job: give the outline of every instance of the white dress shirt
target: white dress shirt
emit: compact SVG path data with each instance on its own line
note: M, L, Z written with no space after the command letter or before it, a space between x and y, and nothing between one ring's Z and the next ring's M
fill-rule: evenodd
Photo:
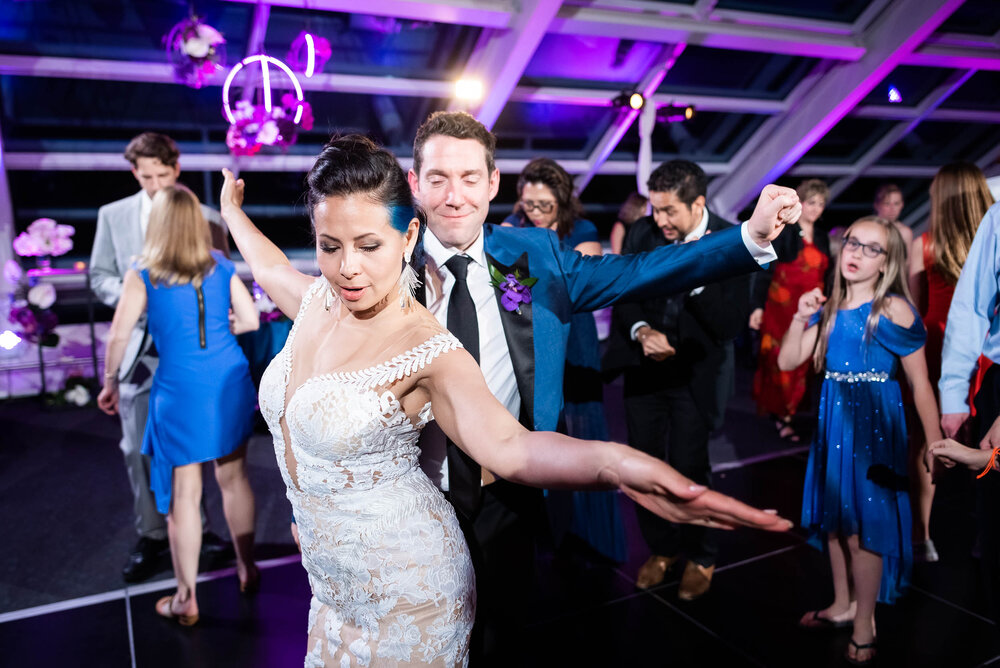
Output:
M140 222L142 238L145 239L147 232L152 204L152 199L145 190L142 190L142 195L140 199Z
M455 254L464 254L471 258L466 279L470 294L476 306L480 347L480 366L490 391L515 418L519 418L521 401L497 302L495 290L491 283L484 246L484 236L482 232L464 253L453 247L445 247L428 227L424 232L423 247L426 255L425 284L426 306L442 325L447 327L448 302L456 279L444 264ZM430 476L440 470L439 484L443 490L448 491L447 468L443 436L438 429L432 429L421 438L424 467Z

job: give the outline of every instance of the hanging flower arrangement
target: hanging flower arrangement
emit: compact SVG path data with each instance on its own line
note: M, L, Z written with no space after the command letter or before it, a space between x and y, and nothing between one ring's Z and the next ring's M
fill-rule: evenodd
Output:
M309 102L297 100L295 96L287 93L282 96L280 106L273 106L269 112L264 105L254 105L247 101L240 101L236 103L232 113L235 122L231 124L226 136L226 144L235 156L251 156L257 154L263 146L272 146L287 147L295 143L299 129L312 130L314 120ZM303 108L299 123L294 121L299 107Z
M332 55L332 51L329 40L306 31L302 31L291 44L289 52L286 59L293 70L303 73L307 77L311 77L316 73L321 71Z
M164 39L166 47L168 59L174 70L175 80L197 90L202 88L210 78L225 66L225 39L217 30L205 23L199 17L193 16L176 24Z
M30 256L37 257L63 255L73 248L73 242L71 238L76 231L71 225L62 225L49 218L41 218L32 222L25 231L18 235L13 241L13 249L19 256L26 257Z

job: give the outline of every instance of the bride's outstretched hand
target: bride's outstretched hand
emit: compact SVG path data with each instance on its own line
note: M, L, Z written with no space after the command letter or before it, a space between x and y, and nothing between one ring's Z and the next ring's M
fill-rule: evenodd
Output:
M240 209L244 200L245 182L241 179L237 179L229 169L223 168L222 173L224 177L224 182L220 197L220 209L224 218L228 208Z
M756 509L733 498L697 485L660 460L638 453L624 457L618 466L619 486L636 503L664 518L674 522L695 524L722 529L733 529L741 526L774 531L785 531L793 526L791 522L778 516L775 511Z

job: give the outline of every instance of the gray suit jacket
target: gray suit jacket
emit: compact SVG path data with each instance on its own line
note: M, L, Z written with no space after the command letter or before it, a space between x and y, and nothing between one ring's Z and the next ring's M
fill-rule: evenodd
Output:
M140 191L133 195L103 206L99 209L97 225L90 262L91 286L98 299L112 308L116 307L121 294L124 275L141 252L144 242L140 219L140 212L143 193ZM137 362L150 348L151 340L147 333L144 315L137 324L131 335L119 372L119 381L128 382ZM214 245L219 246L218 239L221 235L223 242L222 250L227 251L225 226L217 212L202 204L203 214L212 225Z

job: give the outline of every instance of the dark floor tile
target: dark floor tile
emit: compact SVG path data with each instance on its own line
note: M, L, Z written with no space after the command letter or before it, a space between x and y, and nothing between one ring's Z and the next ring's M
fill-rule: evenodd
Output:
M185 628L158 616L154 610L155 601L171 592L148 593L131 599L137 665L146 668L185 666L190 667L240 666L244 668L300 666L305 655L310 591L305 572L300 564L296 563L262 570L260 592L247 598L239 593L235 576L198 584L197 590L201 619L195 627Z
M525 652L514 657L520 666L668 666L672 668L723 666L734 668L760 665L731 647L725 640L706 632L648 594L643 594L630 600L582 611L529 629L525 638Z
M131 661L125 600L115 600L98 604L7 622L0 625L0 666L61 666L105 668L130 667Z

